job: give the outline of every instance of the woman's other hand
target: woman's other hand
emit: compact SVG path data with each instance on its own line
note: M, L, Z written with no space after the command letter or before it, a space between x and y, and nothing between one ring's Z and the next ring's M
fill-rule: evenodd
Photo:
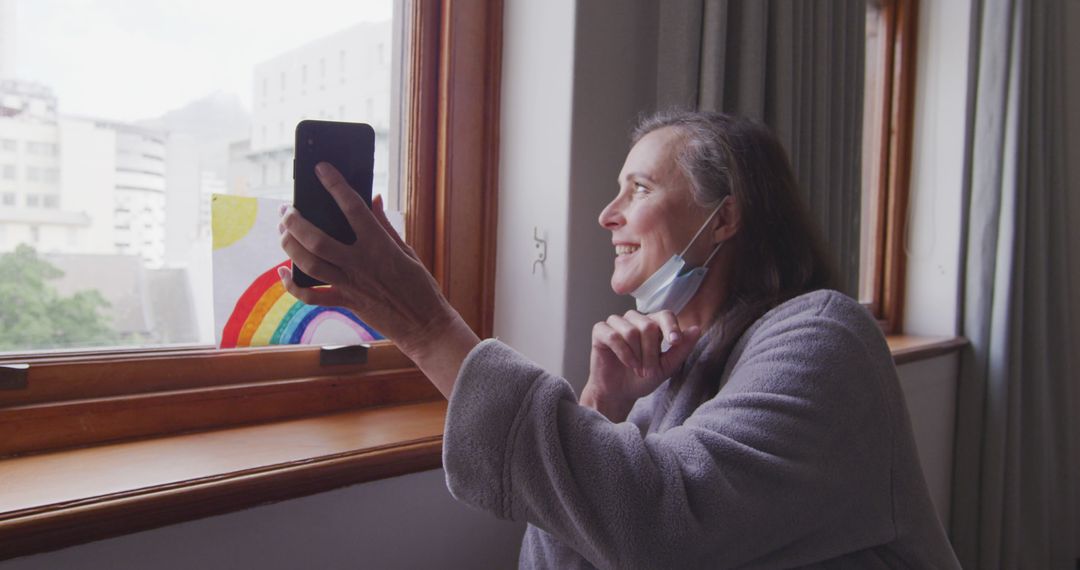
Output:
M700 328L696 326L684 330L680 328L676 317L671 311L661 311L647 316L632 310L622 316L614 315L593 327L589 380L581 395L581 404L596 409L614 422L624 421L636 400L650 393L674 373L689 355L700 336ZM661 352L666 342L671 347L665 352Z
M290 293L306 304L347 307L392 341L425 372L440 390L448 397L462 360L479 340L441 293L438 284L419 260L412 248L402 241L383 213L381 197L376 197L370 209L333 166L322 162L315 168L318 178L340 207L357 237L353 244L344 244L314 226L291 206L284 209L280 226L282 248L295 265L309 275L326 283L328 287L300 288L293 282L291 270L282 267L278 274Z

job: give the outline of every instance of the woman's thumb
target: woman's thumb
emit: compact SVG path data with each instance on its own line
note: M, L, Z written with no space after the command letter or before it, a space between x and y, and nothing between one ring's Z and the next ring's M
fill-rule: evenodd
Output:
M665 376L670 376L687 358L701 336L701 328L696 325L683 330L681 336L677 342L673 343L667 351L661 354L660 363Z

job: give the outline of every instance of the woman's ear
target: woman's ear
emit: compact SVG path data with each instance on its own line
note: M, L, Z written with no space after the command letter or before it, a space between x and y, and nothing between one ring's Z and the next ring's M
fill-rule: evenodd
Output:
M723 201L717 214L714 219L713 238L713 243L718 243L730 240L737 234L741 226L741 211L734 195L728 195Z

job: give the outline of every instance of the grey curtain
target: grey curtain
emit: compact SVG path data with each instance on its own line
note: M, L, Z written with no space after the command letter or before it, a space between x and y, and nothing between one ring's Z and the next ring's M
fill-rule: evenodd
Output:
M1063 78L1067 59L1062 0L973 0L968 145L965 182L965 241L962 254L961 331L972 343L962 357L958 402L951 534L961 562L966 568L1021 568L1070 569L1077 568L1077 499L1080 471L1076 449L1080 426L1076 370L1066 347L1073 337L1067 309L1078 297L1069 295L1069 248L1076 246L1068 241Z
M858 296L862 124L866 3L862 0L663 0L659 8L657 99L659 109L676 107L737 113L750 116L770 126L779 136L790 155L800 187L837 262L845 292Z

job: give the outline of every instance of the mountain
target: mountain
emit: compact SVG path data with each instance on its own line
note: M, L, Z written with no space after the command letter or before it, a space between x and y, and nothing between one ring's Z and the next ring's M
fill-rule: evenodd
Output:
M142 126L162 129L190 140L198 157L198 170L212 172L219 180L227 180L229 175L229 143L250 138L251 115L236 95L219 91L198 99L158 117L136 122Z
M227 142L247 138L249 134L251 117L249 113L235 94L218 91L155 118L138 121L140 125L157 128L163 128L171 132L191 135L204 142Z

